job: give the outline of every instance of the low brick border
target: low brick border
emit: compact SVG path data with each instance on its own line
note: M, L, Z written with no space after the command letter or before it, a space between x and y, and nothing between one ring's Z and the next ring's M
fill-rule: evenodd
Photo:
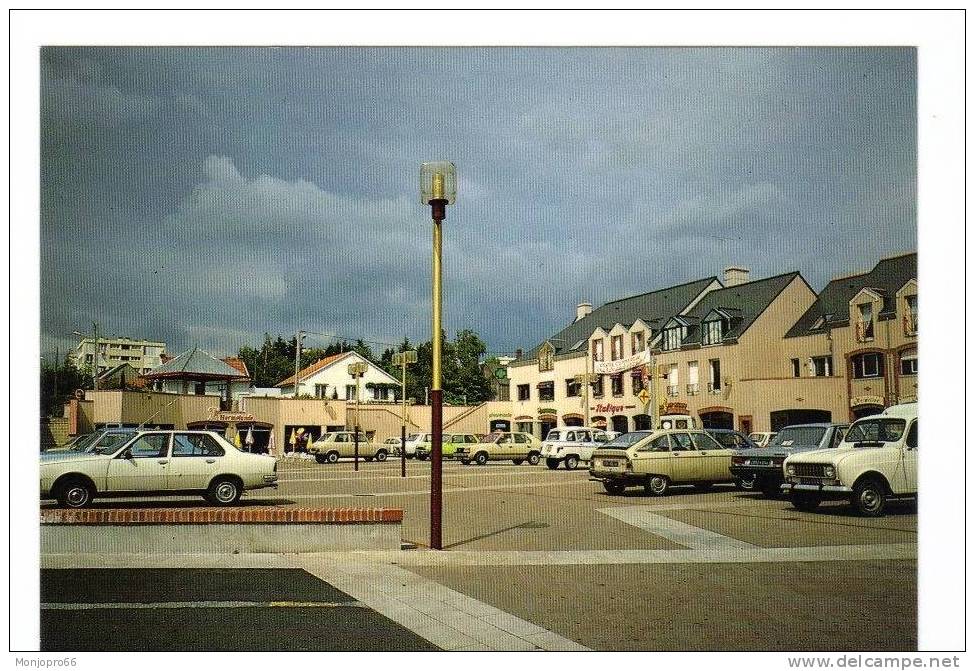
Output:
M155 508L151 509L86 509L78 510L56 509L41 509L40 519L41 525L119 525L142 524L369 524L397 524L403 521L403 510L391 508Z

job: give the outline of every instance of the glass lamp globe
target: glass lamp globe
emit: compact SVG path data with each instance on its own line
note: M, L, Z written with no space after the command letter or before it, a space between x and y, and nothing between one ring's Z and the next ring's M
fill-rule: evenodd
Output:
M456 167L452 162L446 161L422 162L420 171L421 202L426 205L435 200L445 200L448 205L454 204L456 197Z

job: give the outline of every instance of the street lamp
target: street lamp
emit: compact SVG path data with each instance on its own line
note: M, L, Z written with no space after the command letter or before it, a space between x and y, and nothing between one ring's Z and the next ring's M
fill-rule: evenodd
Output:
M93 379L93 391L98 391L98 367L97 360L99 347L98 330L98 324L95 322L92 323L92 334L88 334L73 330L72 335L78 336L84 338L92 337L94 341L94 351L92 363Z
M430 548L442 550L441 518L442 514L442 417L443 400L441 381L442 279L442 234L441 225L446 215L446 205L455 203L456 197L456 169L454 163L447 161L421 163L420 171L421 202L430 205L433 222L432 289L432 347L431 430L432 434L431 457L431 537Z
M392 359L393 365L398 365L402 367L402 399L403 407L401 421L401 477L406 477L406 454L405 450L406 434L406 422L407 400L405 391L406 373L406 366L417 362L417 353L414 349L398 353L394 353Z
M360 385L362 376L366 373L369 367L367 363L363 362L357 362L348 365L348 374L353 377L356 381L355 413L354 436L354 470L359 471L359 423Z

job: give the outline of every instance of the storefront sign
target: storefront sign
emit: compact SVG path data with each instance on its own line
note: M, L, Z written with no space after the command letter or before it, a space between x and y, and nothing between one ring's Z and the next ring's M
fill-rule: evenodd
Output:
M620 405L604 404L597 404L594 408L596 412L620 412L624 410L624 406Z
M855 397L851 397L850 402L850 407L854 407L862 405L873 405L884 406L884 399L880 396L857 396Z
M684 415L688 414L688 408L686 403L680 402L668 402L664 409L664 414Z
M646 364L650 362L650 353L648 349L626 358L613 361L598 361L594 363L594 372L597 374L616 374Z
M489 418L507 418L511 417L511 413L489 413Z
M255 421L255 416L249 413L237 412L228 412L220 411L218 407L210 407L208 410L208 420L214 421L233 422L244 422Z

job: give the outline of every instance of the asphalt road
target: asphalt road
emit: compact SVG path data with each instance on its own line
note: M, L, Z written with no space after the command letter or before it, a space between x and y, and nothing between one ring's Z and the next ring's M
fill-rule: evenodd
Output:
M708 492L676 487L665 497L651 497L636 489L611 497L582 470L568 471L500 463L467 466L451 462L444 463L444 553L435 561L422 560L429 537L429 462L408 462L408 477L400 478L398 461L362 463L357 473L348 461L332 465L289 459L281 461L279 489L248 492L241 506L383 506L404 508L403 540L420 550L400 554L399 568L596 650L912 650L917 646L916 509L914 502L892 502L885 518L858 518L843 504L825 504L815 513L797 512L788 502L720 485ZM231 611L240 628L222 649L323 649L331 639L322 631L351 633L341 622L373 627L368 609L345 607L318 608L311 612L295 609L225 609L213 616L224 620ZM304 618L328 620L315 633L296 640L269 634L254 648L252 632L291 626ZM99 501L104 507L205 506L201 498ZM168 639L158 633L156 615L142 612L119 622L144 622L152 644L164 646ZM78 612L45 613L49 626L68 626ZM390 630L377 638L392 649L414 649ZM712 561L705 554L715 549L728 551L723 562ZM339 622L326 619L341 614L349 619ZM367 645L343 639L340 645Z

